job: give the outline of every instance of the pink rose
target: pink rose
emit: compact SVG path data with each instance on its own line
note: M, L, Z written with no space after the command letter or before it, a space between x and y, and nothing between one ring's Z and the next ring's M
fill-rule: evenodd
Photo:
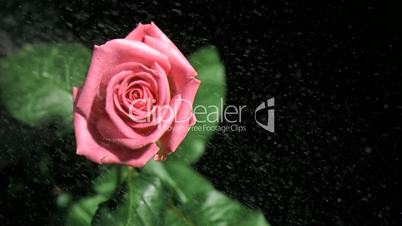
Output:
M167 154L174 152L185 137L190 126L194 124L196 120L192 112L192 104L200 83L196 76L196 72L179 50L170 40L155 24L139 24L126 38L111 40L100 46L95 46L90 67L84 85L80 88L73 88L74 110L74 123L77 146L77 154L82 155L91 160L100 164L109 163L125 164L137 167L141 167L154 156L156 160L165 159ZM160 152L157 144L158 140L161 147Z

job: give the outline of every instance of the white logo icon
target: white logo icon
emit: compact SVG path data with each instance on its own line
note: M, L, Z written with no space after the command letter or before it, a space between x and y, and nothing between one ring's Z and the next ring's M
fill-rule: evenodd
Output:
M274 98L270 98L265 102L262 103L256 108L254 116L255 116L255 120L259 126L268 131L273 133L275 130L275 117L274 112L275 112L274 108L275 102ZM257 112L264 109L267 109L267 116L268 118L267 123L263 123L258 120L257 117Z

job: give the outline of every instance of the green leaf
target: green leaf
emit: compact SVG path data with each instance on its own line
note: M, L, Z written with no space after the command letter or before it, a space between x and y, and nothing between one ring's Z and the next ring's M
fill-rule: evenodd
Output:
M188 166L182 163L172 161L163 163L151 161L142 172L135 175L133 177L127 176L127 186L124 186L120 192L114 193L115 197L107 201L101 200L96 200L103 202L99 207L92 220L92 226L99 226L106 225L117 226L134 226L138 225L151 226L230 226L234 225L245 226L253 225L258 226L269 226L263 215L259 211L250 209L231 199L215 189L208 181ZM85 221L86 225L88 225L89 218L82 217ZM87 209L82 208L81 211L86 213Z
M198 72L197 78L202 81L196 96L193 107L193 110L197 118L197 123L189 132L186 138L172 157L169 157L174 161L184 162L188 164L196 162L200 158L204 151L209 137L213 135L216 127L219 123L221 112L223 108L226 91L225 73L224 66L221 62L217 49L212 46L207 46L193 53L189 58L190 62Z
M193 194L195 194L198 192L207 190L211 190L214 188L207 181L196 172L189 167L183 164L172 161L164 163L163 164L159 162L151 160L147 164L143 169L145 173L156 176L161 179L165 185L173 190L176 196L180 202L187 202L193 198ZM191 183L187 182L191 181Z
M92 226L103 226L107 225L114 226L153 226L164 225L163 221L165 193L160 180L155 177L148 177L144 174L138 174L134 176L132 181L128 180L127 183L128 191L123 194L120 198L103 203L97 212L92 222Z
M60 194L59 194L56 200L57 206L61 207L62 208L67 207L69 204L71 200L71 195L68 193L62 193Z
M251 225L256 226L269 226L264 217L259 211L248 208L236 201L231 199L215 189L207 180L197 173L187 165L181 164L176 162L156 163L149 165L159 169L155 170L147 169L146 173L156 173L160 178L163 184L172 191L166 194L173 194L166 202L167 208L164 225L169 226L213 226L217 225L222 226L233 226L231 225L247 226ZM170 180L174 180L174 185L172 188ZM161 171L164 171L165 176L162 177ZM181 196L185 196L184 200ZM168 179L165 178L168 174Z
M146 165L143 169L145 173L156 176L159 178L172 189L174 190L180 200L180 201L184 202L188 201L188 197L183 193L179 185L171 175L163 165L158 162L151 160Z
M201 196L195 198L190 202L183 204L179 204L170 208L174 214L168 214L166 218L166 225L170 225L174 226L176 221L192 222L190 225L209 226L213 226L217 225L224 226L233 226L231 225L247 226L251 225L256 226L267 226L268 224L261 213L254 211L243 206L236 201L232 200L216 190L212 190Z
M89 226L91 225L91 221L98 207L101 203L106 201L108 199L104 196L100 195L94 195L96 196L87 197L82 199L73 205L69 210L66 221L66 225L69 226Z
M99 177L94 181L93 186L94 191L98 194L108 197L112 195L116 188L123 180L126 176L127 172L123 167L115 165L112 166L102 167L102 171Z
M104 202L110 199L117 187L125 176L125 172L121 172L122 168L119 166L113 166L111 167L104 167L103 171L99 177L95 180L93 185L93 189L96 193L94 195L85 197L81 199L72 205L67 212L66 221L66 226L90 226L93 217L97 210L99 205Z
M90 58L90 51L80 44L60 43L58 44L39 44L29 45L22 49L18 52L5 58L0 61L0 96L3 103L9 113L19 120L31 126L41 126L50 122L56 122L67 128L71 128L72 124L72 98L71 91L73 86L80 86L85 77Z
M169 162L163 163L155 162L155 165L159 165L166 169L167 174L171 176L179 189L186 196L186 200L182 203L189 202L198 196L210 191L214 190L213 186L203 177L187 165L182 164L173 162ZM165 182L165 177L160 179Z

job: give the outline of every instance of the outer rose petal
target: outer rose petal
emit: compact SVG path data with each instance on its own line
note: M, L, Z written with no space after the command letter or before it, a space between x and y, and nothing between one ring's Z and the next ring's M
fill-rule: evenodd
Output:
M77 147L76 151L78 155L83 155L88 159L92 161L96 162L100 164L115 163L120 164L124 164L136 167L142 167L147 162L158 152L159 148L156 144L151 144L139 149L134 150L126 149L121 147L109 146L109 148L107 144L101 145L96 141L89 131L87 121L80 113L76 112L74 114L74 126L76 137ZM77 87L73 87L72 93L74 103L75 102L80 91Z
M79 113L74 113L74 121L75 131L77 146L77 154L85 156L89 160L99 163L99 164L112 163L124 164L136 167L142 167L148 161L157 153L159 149L156 144L151 144L140 149L132 150L114 146L109 146L105 143L99 144L95 139L88 129L88 125L86 119Z
M189 119L189 124L190 126L194 126L196 124L197 120L194 114L192 114L190 121Z
M73 87L72 92L73 103L75 103L76 97L78 96L79 88L75 87Z
M170 76L169 78L173 85L176 93L180 93L182 90L182 88L188 81L193 79L197 74L194 69L183 55L178 51L176 47L171 46L160 40L149 36L144 36L144 43L145 43L155 49L156 49L162 53L167 55L172 66Z
M147 25L139 24L125 39L142 41L151 47L155 49L168 56L169 60L172 65L172 70L171 74L177 79L193 78L196 74L196 72L191 65L176 46L174 44L152 21L151 24L145 24Z
M127 62L135 62L150 66L157 62L165 71L170 72L170 65L167 57L159 52L140 42L132 41L124 39L114 39L100 46L95 46L91 64L84 84L81 90L80 98L77 99L76 107L80 109L84 116L88 118L91 112L93 102L95 97L99 92L99 87L104 73L117 65Z
M161 139L162 148L165 153L174 152L180 144L184 139L188 132L190 126L195 125L195 117L192 111L192 106L194 99L196 93L200 84L200 80L194 79L189 82L186 86L185 92L183 94L184 100L182 104L178 113L176 117L176 121L172 125L173 128L177 128L167 132Z

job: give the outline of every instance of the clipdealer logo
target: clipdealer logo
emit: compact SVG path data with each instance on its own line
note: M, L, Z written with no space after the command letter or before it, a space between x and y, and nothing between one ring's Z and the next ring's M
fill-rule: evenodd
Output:
M242 124L245 111L247 107L246 105L225 105L223 98L218 105L197 105L193 106L191 102L184 100L178 100L182 106L188 105L189 109L193 108L193 113L185 117L178 118L174 113L175 111L169 106L155 106L156 101L152 99L141 100L132 103L129 110L130 119L138 123L155 123L159 126L166 126L170 130L188 130L188 129L196 131L218 131L223 133L231 131L232 132L241 132L246 131L246 126ZM265 130L273 133L275 130L275 98L271 98L260 104L254 111L254 119L258 126L259 126ZM147 105L147 114L140 114L138 117L133 107L139 102ZM170 123L173 119L180 124L174 127L170 127ZM189 128L187 124L191 122L197 122L195 125ZM266 118L265 114L259 113L266 111ZM265 117L257 117L262 115Z

